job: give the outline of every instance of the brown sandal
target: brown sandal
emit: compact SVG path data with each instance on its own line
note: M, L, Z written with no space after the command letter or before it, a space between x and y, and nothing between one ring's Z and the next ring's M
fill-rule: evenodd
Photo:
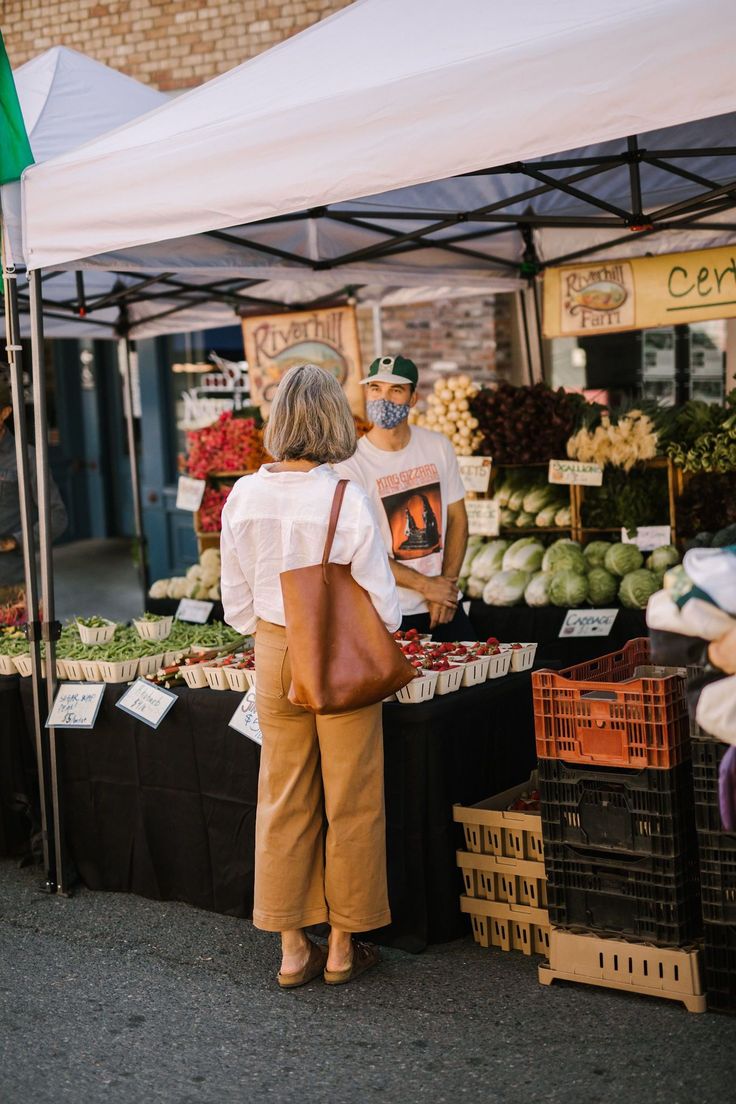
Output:
M367 970L380 962L381 957L377 947L358 941L353 942L353 959L350 967L341 971L332 971L324 970L324 980L326 984L333 985L344 984L358 977Z
M307 984L323 973L327 959L327 948L315 944L310 941L310 947L308 960L304 967L296 973L285 974L279 973L276 978L281 989L293 989Z

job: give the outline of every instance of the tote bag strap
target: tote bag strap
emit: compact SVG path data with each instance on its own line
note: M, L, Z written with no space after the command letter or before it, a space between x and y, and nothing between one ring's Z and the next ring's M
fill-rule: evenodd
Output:
M334 494L329 522L327 535L322 560L322 564L325 581L327 583L326 570L326 566L329 560L342 504L348 481L347 479L341 479L338 483Z

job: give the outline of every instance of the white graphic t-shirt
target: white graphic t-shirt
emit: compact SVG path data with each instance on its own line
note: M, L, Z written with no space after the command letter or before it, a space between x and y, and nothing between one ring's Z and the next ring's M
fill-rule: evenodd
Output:
M441 575L448 505L464 498L465 492L454 450L449 440L442 434L412 426L410 443L403 450L389 451L377 448L366 437L360 438L355 456L334 466L338 474L358 482L369 495L377 515L385 544L390 556L427 576ZM416 591L398 587L401 610L404 616L427 612L427 603Z

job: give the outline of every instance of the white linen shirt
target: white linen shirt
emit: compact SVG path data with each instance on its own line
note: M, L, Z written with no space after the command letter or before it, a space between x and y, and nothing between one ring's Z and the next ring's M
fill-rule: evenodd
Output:
M325 464L307 471L272 472L266 464L255 473L237 480L222 512L221 553L221 591L225 621L242 634L254 632L258 618L284 626L285 615L279 575L284 571L321 563L333 497L339 477ZM356 483L350 482L346 489L329 561L351 565L352 576L367 592L389 632L398 629L402 620L397 591L380 531L368 497Z

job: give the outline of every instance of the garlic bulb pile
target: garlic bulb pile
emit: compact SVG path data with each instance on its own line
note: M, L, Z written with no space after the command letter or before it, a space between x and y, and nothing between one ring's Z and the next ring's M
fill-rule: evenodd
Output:
M412 424L443 433L451 440L457 454L461 456L471 456L481 440L483 435L477 432L479 423L469 410L470 400L477 392L478 388L467 375L462 374L435 382L433 391L427 399L426 410L413 409L409 419Z

